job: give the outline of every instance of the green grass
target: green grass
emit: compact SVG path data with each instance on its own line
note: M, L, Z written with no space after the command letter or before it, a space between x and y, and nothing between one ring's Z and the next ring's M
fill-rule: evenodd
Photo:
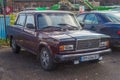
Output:
M0 39L0 47L9 46L9 40L6 41L5 39Z

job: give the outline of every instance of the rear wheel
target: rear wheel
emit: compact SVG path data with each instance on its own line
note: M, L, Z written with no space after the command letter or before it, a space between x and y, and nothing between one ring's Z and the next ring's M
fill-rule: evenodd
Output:
M14 39L12 38L10 42L11 43L11 47L14 53L17 53L15 54L19 53L21 48L17 45Z
M41 65L41 67L45 70L49 71L55 69L55 64L52 56L51 55L49 50L45 47L44 46L41 50L40 55L39 53L39 58Z

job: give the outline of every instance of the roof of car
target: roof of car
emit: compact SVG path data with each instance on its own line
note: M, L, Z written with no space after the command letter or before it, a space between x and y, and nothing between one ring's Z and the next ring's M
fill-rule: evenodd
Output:
M113 13L117 13L119 11L112 11L108 10L106 11L90 11L93 13L111 13L109 12Z
M112 11L106 10L108 11L96 11L84 12L85 13L118 13L120 11ZM82 14L82 13L81 12L81 14Z
M69 13L74 14L72 12L68 11L55 10L29 10L25 11L18 12L20 13Z

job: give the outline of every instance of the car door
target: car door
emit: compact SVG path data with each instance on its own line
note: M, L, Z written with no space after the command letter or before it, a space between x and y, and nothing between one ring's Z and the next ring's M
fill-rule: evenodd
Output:
M91 13L89 14L87 14L84 19L83 21L84 25L83 28L86 29L98 32L98 27L99 29L98 25L99 27L99 23L96 15Z
M25 22L26 17L25 14L22 13L18 15L15 23L13 26L14 28L13 29L15 30L13 30L15 34L14 33L14 37L15 39L17 44L21 46L23 46L24 42L23 44L24 40L23 42L23 30Z
M25 25L23 35L24 33L24 40L25 48L32 52L36 52L35 51L37 44L37 37L35 36L37 36L35 24L35 19L33 14L26 14L26 16L27 16ZM29 25L32 25L30 28Z

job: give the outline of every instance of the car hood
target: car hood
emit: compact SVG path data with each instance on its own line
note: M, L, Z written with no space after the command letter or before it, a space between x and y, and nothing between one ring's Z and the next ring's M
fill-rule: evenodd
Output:
M48 32L44 32L44 34L48 35L48 36L58 40L73 40L80 39L78 40L83 39L90 39L103 38L108 38L109 36L103 34L95 33L90 31L84 30L79 30L75 31L66 31L64 32L60 31Z

